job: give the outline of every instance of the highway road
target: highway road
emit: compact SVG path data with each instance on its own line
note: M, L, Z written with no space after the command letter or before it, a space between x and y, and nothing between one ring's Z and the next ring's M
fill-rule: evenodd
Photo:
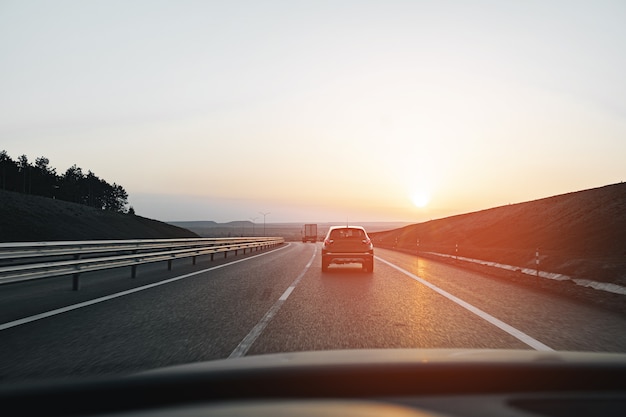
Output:
M0 287L0 384L47 378L124 374L171 365L249 355L294 351L363 348L457 348L563 350L626 352L626 317L621 314L431 260L377 248L374 273L363 273L358 265L332 266L326 274L321 272L321 244L291 242L274 249L211 261L199 258L195 266L179 260L170 272L161 264L144 266L132 280L127 268L84 276L80 292L71 291L70 278L64 277Z

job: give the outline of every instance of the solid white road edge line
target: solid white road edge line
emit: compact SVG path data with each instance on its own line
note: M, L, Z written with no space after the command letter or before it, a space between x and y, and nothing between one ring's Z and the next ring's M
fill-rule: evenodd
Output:
M317 246L314 247L314 252L309 261L298 276L275 303L267 312L261 320L257 324L244 338L229 356L229 358L234 358L241 357L245 355L273 318L280 309L291 293L303 277L310 267L317 253Z
M76 304L53 310L2 324L0 324L0 331L63 313L92 305L113 299L144 290L173 282L232 265L243 262L284 249L290 245L288 242L285 246L260 254L237 260L198 271L164 280L154 283L113 294Z
M445 297L483 319L538 351L553 351L553 349L535 339L521 331L507 324L485 312L474 306L464 301L431 283L392 263L376 256L376 259L392 267L436 292Z

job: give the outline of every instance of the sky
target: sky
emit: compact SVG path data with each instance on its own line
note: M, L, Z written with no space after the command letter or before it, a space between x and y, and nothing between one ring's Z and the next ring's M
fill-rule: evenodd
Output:
M124 187L136 214L163 221L197 220L274 222L393 221L417 222L626 181L626 3L622 1L450 1L169 1L147 0L66 1L0 0L0 146L14 159L25 153L31 162L44 155L59 174L74 165Z

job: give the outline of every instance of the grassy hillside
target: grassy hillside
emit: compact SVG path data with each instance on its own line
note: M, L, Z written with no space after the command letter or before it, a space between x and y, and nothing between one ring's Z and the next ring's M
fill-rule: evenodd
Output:
M535 264L535 251L539 248L541 270L566 274L572 276L626 285L626 182L597 188L575 192L518 204L509 205L408 226L404 228L373 234L373 241L380 246L392 246L411 251L417 250L418 238L420 251L427 251L454 254L458 243L458 255L473 258L533 268Z
M0 190L0 242L78 240L161 238L198 237L194 232L165 223L138 216L122 214L104 211L81 205L42 197L25 195L17 193Z

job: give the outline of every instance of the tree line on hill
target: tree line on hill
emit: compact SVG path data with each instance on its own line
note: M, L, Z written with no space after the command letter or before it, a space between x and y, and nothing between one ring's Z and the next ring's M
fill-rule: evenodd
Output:
M128 195L122 186L115 183L111 184L100 178L90 171L85 174L80 167L74 165L66 170L64 174L58 175L55 168L49 167L49 159L43 156L36 159L34 164L30 163L26 155L21 155L17 160L13 160L3 149L0 153L0 188L9 191L52 198L81 204L103 210L134 214L133 208L126 209Z

